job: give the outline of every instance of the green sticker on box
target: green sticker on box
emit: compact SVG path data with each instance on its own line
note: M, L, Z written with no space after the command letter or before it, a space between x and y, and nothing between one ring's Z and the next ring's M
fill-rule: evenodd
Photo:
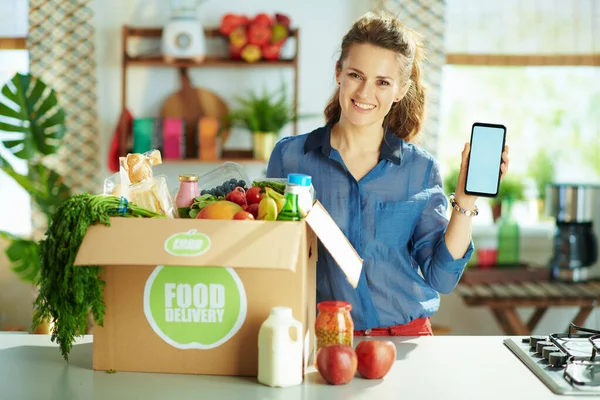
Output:
M210 349L222 345L237 333L245 321L247 310L247 299L243 285L239 277L232 268L220 267L157 266L146 282L144 293L144 311L147 319L155 333L170 345L180 349Z
M164 248L167 253L176 256L197 256L205 253L210 247L211 242L208 236L193 229L187 232L177 233L171 236L165 241Z

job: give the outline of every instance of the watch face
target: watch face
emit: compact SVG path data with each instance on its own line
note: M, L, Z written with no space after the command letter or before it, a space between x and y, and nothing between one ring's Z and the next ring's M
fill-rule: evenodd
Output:
M182 49L185 49L190 47L192 41L190 33L184 32L183 33L179 33L175 38L175 40L176 46Z

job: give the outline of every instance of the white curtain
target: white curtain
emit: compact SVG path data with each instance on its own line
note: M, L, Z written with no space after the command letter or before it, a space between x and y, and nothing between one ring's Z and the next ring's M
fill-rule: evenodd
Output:
M445 63L444 39L445 35L445 14L446 0L371 0L375 11L388 11L395 15L408 27L420 33L425 41L427 60L423 68L422 76L428 89L426 122L421 134L421 146L435 156L437 147L437 139L439 135L439 104L442 75L442 69Z
M28 48L30 56L30 72L43 80L57 92L59 101L66 114L66 131L57 156L51 156L48 163L65 178L66 185L71 189L71 193L88 192L96 192L99 185L99 136L97 113L94 31L93 20L94 14L91 0L29 0L29 23ZM38 212L33 214L33 225L35 230L43 229L43 222Z

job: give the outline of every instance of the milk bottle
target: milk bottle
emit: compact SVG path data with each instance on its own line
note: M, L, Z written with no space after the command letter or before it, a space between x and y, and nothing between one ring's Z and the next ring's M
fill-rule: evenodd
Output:
M302 324L293 318L291 307L273 307L268 318L263 323L259 331L258 342L258 382L264 385L274 387L286 387L301 384L303 380Z

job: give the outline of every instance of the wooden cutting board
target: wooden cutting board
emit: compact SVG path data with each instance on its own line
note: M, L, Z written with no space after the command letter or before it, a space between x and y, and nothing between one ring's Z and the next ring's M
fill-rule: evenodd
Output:
M180 68L181 89L168 97L164 102L161 109L161 118L181 118L185 120L186 124L186 147L189 149L194 146L193 135L196 131L199 118L205 116L217 118L220 122L229 112L229 108L223 99L215 93L207 89L194 87L191 84L186 68ZM221 146L225 144L230 132L230 129L223 129L221 133ZM188 158L190 153L188 149Z

